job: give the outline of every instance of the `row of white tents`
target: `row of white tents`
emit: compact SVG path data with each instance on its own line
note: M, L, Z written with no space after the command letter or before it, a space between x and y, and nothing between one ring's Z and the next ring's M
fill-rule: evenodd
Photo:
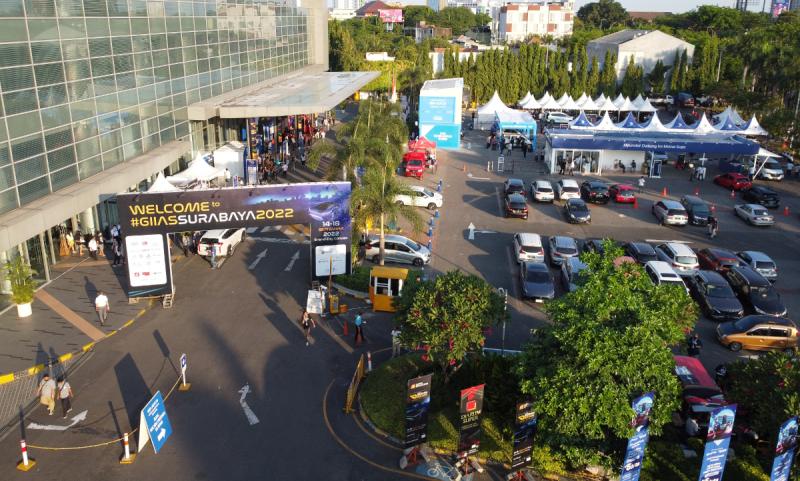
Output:
M657 110L648 99L639 95L633 100L620 94L613 99L602 94L594 100L584 92L578 99L574 99L565 92L558 100L547 92L541 98L537 99L529 92L518 103L519 107L526 110L536 110L597 111L601 112L606 111L635 112L653 113Z
M190 186L193 182L209 182L216 179L224 178L225 174L224 170L211 166L201 154L196 159L189 164L188 168L172 176L166 177L161 173L158 174L156 179L147 191L150 192L172 192L184 190Z
M761 127L754 115L747 123L742 122L734 123L734 116L739 116L733 109L720 113L716 124L712 125L704 113L698 122L690 125L685 122L683 116L679 113L669 122L665 124L660 121L658 115L654 115L644 123L638 123L633 114L629 113L623 121L615 123L606 111L600 120L596 122L591 122L582 110L579 116L569 123L570 129L578 129L609 132L617 131L634 132L668 132L699 135L716 134L723 134L753 136L763 136L768 135L767 131Z

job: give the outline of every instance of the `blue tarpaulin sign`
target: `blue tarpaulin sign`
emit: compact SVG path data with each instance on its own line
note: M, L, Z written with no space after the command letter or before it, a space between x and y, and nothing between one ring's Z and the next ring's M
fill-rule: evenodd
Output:
M420 135L436 142L437 148L458 148L460 144L460 125L432 124L420 124Z
M797 444L798 428L798 417L792 417L781 425L778 436L776 447L775 456L771 473L770 481L788 481L790 474L796 448Z
M634 434L629 439L621 473L620 481L638 481L640 474L646 448L649 438L649 417L654 401L654 392L649 392L635 399L632 404L635 415L631 423L635 430Z
M698 481L721 481L725 466L736 413L736 404L725 406L715 409L710 416L705 448L699 477Z
M419 123L450 124L459 123L460 119L455 119L456 107L456 97L431 96L420 96L419 119Z
M158 453L172 433L172 429L165 408L164 401L159 390L151 399L144 408L141 413L139 445L139 452L148 441L148 439L152 442L155 453Z

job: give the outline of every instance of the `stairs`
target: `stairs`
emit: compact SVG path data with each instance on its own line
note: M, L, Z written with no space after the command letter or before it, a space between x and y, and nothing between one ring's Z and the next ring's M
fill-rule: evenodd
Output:
M162 299L162 306L164 309L168 309L172 308L173 304L174 294L170 293L172 294L166 294Z

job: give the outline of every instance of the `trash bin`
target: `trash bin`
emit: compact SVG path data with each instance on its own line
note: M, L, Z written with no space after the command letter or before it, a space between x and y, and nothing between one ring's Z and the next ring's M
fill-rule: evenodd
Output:
M331 314L335 314L339 313L339 297L340 296L331 294L329 297L329 306L330 312Z

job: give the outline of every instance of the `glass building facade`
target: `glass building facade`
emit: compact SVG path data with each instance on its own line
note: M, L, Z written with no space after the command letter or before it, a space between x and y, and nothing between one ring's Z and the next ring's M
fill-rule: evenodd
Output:
M310 64L309 9L272 1L80 0L0 0L0 215L179 138L189 138L188 105L294 71Z

